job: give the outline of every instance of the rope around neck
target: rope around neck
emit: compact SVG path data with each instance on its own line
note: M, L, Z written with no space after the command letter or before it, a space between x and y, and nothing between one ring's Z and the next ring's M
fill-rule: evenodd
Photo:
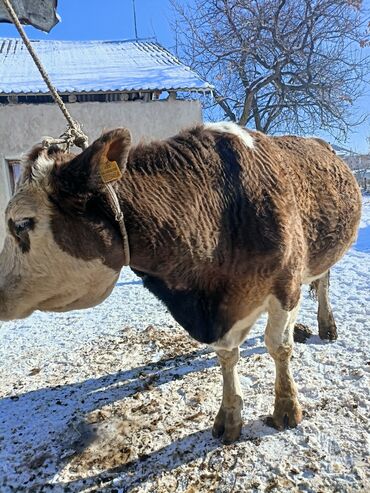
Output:
M105 184L107 194L106 195L113 211L115 216L115 219L119 225L123 243L124 259L124 265L127 266L130 264L130 250L127 231L125 223L123 214L119 203L117 195L113 187L112 183Z

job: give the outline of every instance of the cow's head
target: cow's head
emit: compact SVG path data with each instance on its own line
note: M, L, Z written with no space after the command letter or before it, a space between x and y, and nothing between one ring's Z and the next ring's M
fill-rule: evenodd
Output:
M66 153L54 148L45 149L37 145L26 158L22 176L15 192L6 209L7 233L3 250L0 256L0 321L26 317L35 310L54 311L64 311L93 306L104 300L110 293L117 279L124 260L121 236L113 214L106 200L101 175L101 162L116 161L122 170L126 165L131 141L130 132L125 129L117 129L105 134L79 155Z

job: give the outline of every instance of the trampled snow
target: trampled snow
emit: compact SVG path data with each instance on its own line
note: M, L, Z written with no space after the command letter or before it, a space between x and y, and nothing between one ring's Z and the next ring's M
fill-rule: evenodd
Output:
M304 420L298 428L279 432L267 426L263 420L273 409L274 365L263 344L264 319L258 322L243 347L239 370L244 396L244 424L241 439L233 445L223 446L211 436L212 422L220 404L223 383L214 353L192 341L172 319L161 304L143 288L141 282L127 269L123 270L120 280L109 299L94 309L63 314L36 313L26 320L3 323L0 329L1 396L0 401L0 491L53 491L188 492L343 492L370 491L369 473L370 271L370 196L364 196L364 207L358 242L331 272L331 298L340 338L332 343L321 341L317 334L316 303L305 294L298 321L310 325L315 333L305 344L296 344L292 365L304 411Z

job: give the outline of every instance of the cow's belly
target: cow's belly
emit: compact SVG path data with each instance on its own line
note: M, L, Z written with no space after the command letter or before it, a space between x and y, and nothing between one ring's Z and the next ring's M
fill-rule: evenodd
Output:
M319 273L316 275L311 274L308 270L304 274L302 282L304 284L310 284L315 281L319 279L325 275L327 271L328 270L326 270L321 273Z

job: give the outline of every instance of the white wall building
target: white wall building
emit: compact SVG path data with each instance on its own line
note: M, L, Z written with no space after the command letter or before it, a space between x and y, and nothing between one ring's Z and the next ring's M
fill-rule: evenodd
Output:
M158 44L144 41L129 42L125 41L33 41L33 45L73 117L83 125L83 129L91 141L101 134L102 130L125 126L132 131L134 142L166 137L174 134L181 129L202 120L200 102L195 100L177 99L178 94L196 92L210 92L212 87ZM18 173L20 157L44 136L58 137L66 129L66 122L61 112L50 96L46 87L21 40L0 38L0 249L2 245L5 231L4 214L6 205L12 194Z

